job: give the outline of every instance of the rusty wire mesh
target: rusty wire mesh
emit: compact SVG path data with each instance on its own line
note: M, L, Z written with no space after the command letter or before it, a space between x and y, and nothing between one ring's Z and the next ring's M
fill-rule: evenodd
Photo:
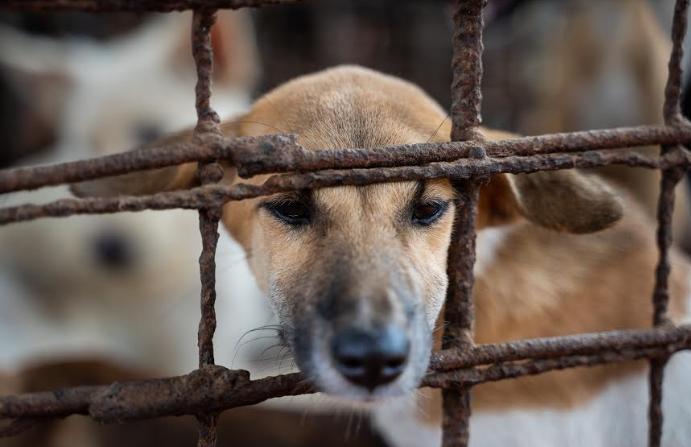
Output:
M662 422L661 387L665 364L676 351L691 349L691 325L673 326L667 315L669 263L674 187L691 165L691 158L682 144L691 143L691 124L680 115L682 41L686 31L688 0L676 0L672 33L673 45L666 88L663 126L645 126L547 135L486 142L476 130L480 123L482 31L482 0L456 0L451 118L453 126L451 143L425 143L377 149L347 149L311 152L300 147L292 135L224 139L218 128L219 118L210 106L212 58L209 30L215 19L216 8L258 7L301 0L6 0L0 6L11 10L162 11L194 9L192 40L198 78L196 89L198 122L192 142L57 165L0 172L0 194L197 161L201 186L187 191L161 193L148 196L77 200L66 199L43 205L24 205L0 209L0 225L41 218L155 209L187 208L199 210L203 247L200 262L202 316L199 326L199 369L183 376L101 386L86 386L0 398L0 418L10 422L0 430L0 436L15 435L48 418L82 414L106 423L176 415L195 415L200 423L199 446L215 446L218 415L226 409L255 404L271 398L317 392L299 373L250 380L248 372L214 365L212 340L215 328L215 256L219 221L224 203L295 189L446 177L465 182L449 257L449 286L445 319L449 321L443 349L432 354L430 371L421 386L444 388L443 446L464 446L468 444L471 388L477 384L567 368L641 359L650 359L649 446L660 446ZM663 170L658 213L658 236L659 259L652 301L654 316L652 329L615 331L474 346L472 298L476 208L480 181L494 174L604 166L612 164L644 167ZM263 185L216 185L222 176L221 158L235 166L241 177L274 173ZM662 148L659 157L645 156L623 148L659 144Z

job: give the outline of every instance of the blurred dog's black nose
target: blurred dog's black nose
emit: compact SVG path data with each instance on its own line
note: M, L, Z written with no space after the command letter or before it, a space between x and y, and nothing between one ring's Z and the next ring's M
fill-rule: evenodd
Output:
M126 268L132 264L134 260L134 253L127 237L119 232L111 231L105 231L98 235L93 242L94 257L99 264L108 268L114 268L121 269Z
M408 337L403 330L393 327L386 327L378 329L367 330L359 329L349 329L341 331L334 336L331 347L333 360L336 368L346 379L355 384L365 387L370 390L393 381L403 372L409 352L410 344Z

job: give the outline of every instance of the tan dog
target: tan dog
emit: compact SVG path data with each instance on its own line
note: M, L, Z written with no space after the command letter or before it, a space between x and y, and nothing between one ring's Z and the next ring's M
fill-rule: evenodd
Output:
M428 446L439 445L439 413L417 414L412 398L425 371L447 287L446 264L455 211L453 182L444 179L299 191L226 204L223 223L250 256L250 266L262 290L269 295L282 327L283 342L292 349L299 367L323 392L355 402L376 402L375 414L383 433L396 446ZM476 302L478 342L483 343L631 327L648 327L652 319L650 300L655 259L653 228L635 204L621 198L599 178L569 170L517 176L497 175L482 190L479 204ZM639 364L574 370L481 386L475 390L471 440L474 446L512 445L527 446L641 446L645 444L645 368ZM436 132L446 113L415 85L359 67L340 67L290 81L257 101L242 123L224 127L233 136L270 134L279 129L298 134L300 144L309 149L358 148L449 140L449 125ZM678 441L690 439L688 393L680 378L691 371L690 359L678 355L670 364L666 378L676 386L675 395L667 396L666 445L683 445ZM687 318L687 262L675 253L671 310L676 321ZM194 183L194 170L184 167L130 176L126 191L135 192L160 176L177 179L168 188L184 188ZM75 189L81 195L118 193L124 183L111 179L77 185ZM225 182L241 182L228 166ZM484 131L489 139L506 136L498 132ZM261 184L267 176L249 179L250 184Z

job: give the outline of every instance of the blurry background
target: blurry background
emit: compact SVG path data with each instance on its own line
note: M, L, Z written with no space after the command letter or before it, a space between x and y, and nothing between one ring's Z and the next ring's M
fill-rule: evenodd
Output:
M195 368L199 286L197 259L200 248L195 212L169 211L46 220L0 227L0 372L0 393L42 390L64 386L185 373ZM169 132L194 123L194 68L189 48L190 14L0 14L0 168L59 162L129 150ZM486 12L483 94L484 125L527 134L534 134L661 122L661 102L666 74L673 0L490 0ZM293 77L342 63L357 63L416 82L445 107L449 108L452 6L447 0L323 0L241 13L222 12L212 35L215 51L214 106L225 119L248 109L251 99ZM217 362L229 367L252 369L253 377L294 371L289 352L274 346L276 333L271 327L248 332L274 322L265 299L257 292L240 249L223 233L218 257L219 327L215 340ZM225 412L219 445L266 446L383 445L369 427L366 415L339 409L318 399L302 405L279 404ZM196 429L191 417L102 428L79 417L49 424L13 440L0 440L0 446L125 445L193 445ZM657 172L618 168L603 171L641 200L652 215L657 194ZM55 188L0 197L0 205L45 202L69 196L65 188ZM689 208L686 185L681 185L675 237L688 248Z

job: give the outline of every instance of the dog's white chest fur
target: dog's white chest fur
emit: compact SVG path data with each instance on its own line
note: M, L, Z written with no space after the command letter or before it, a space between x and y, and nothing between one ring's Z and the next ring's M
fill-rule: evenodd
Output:
M648 421L647 417L648 395L647 374L639 374L611 385L587 404L568 410L518 410L494 413L477 412L471 417L470 447L645 447L648 441ZM679 353L672 358L666 368L663 399L664 418L663 447L681 447L691 445L691 405L691 382L688 377L691 372L691 353ZM411 399L394 403L375 412L375 423L393 447L438 447L441 443L441 428L421 424L416 417L416 409Z
M622 379L610 385L595 397L582 405L569 409L516 410L497 412L475 412L471 418L470 447L643 447L648 445L648 375L646 371ZM662 447L691 447L691 352L680 352L673 356L666 367L663 388L663 407L664 421ZM390 402L374 411L374 423L392 447L437 447L441 445L441 426L421 422L417 399L409 397ZM508 227L488 232L484 230L478 233L476 275L494 261L497 249L510 231ZM674 323L682 324L691 322L691 312ZM686 309L691 309L691 296L688 296ZM433 391L421 390L422 395L428 395Z

